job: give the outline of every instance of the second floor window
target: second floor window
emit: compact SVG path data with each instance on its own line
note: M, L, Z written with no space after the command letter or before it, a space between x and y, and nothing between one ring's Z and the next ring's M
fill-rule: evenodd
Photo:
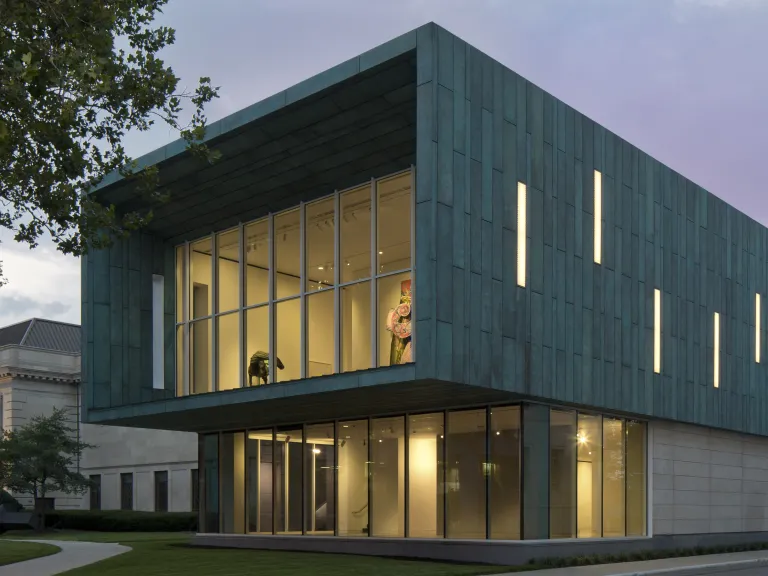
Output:
M176 248L176 297L177 395L203 393L408 363L414 360L412 328L413 202L411 170L365 183L231 229L189 242Z

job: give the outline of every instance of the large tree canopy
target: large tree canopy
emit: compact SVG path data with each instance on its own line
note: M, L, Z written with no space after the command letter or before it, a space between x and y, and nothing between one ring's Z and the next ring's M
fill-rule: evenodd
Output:
M0 226L13 231L15 240L34 246L47 232L60 251L69 254L81 255L91 246L107 246L112 239L145 224L151 217L151 206L165 199L156 186L157 170L150 169L139 172L141 191L148 196L147 210L122 215L89 199L88 191L116 169L126 176L134 174L136 166L122 145L126 132L149 130L157 120L177 129L193 152L212 162L216 157L202 144L206 123L204 105L217 96L218 89L212 86L209 78L202 78L194 91L177 91L179 79L157 54L175 41L175 31L154 21L168 0L0 0ZM182 103L188 101L194 109L190 120L182 122Z

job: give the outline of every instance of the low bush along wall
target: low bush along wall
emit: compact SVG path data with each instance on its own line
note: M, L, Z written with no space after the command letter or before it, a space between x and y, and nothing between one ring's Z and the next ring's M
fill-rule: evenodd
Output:
M104 511L94 510L60 510L46 512L46 526L50 528L112 532L193 532L197 530L198 513L194 512L148 512L113 510Z

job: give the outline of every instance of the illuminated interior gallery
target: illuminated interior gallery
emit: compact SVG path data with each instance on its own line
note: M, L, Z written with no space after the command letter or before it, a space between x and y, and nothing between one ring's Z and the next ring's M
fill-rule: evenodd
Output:
M337 536L347 537L493 539L503 540L642 536L646 534L646 425L641 422L527 404L325 423L266 430L252 430L200 436L206 480L203 532Z
M170 196L161 206L149 205L132 179L109 177L92 196L122 214L153 210L148 226L83 257L83 419L89 423L192 432L199 435L200 518L194 544L430 558L515 565L548 555L576 556L768 541L768 502L759 497L768 482L768 371L765 362L768 229L443 28L430 23L209 125L205 142L221 159L204 164L176 141L139 160L140 165L158 165L159 187Z

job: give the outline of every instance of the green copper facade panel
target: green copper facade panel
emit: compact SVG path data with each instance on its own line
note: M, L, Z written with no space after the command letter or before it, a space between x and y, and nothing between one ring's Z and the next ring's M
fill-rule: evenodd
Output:
M436 25L419 29L418 150L419 191L416 292L420 308L418 373L444 380L502 389L539 398L768 435L766 366L755 362L755 292L766 295L766 228ZM526 288L516 286L517 181L527 184L527 257ZM602 264L593 263L593 170L602 171ZM662 373L653 372L653 289L662 290ZM714 388L713 313L721 315L720 388ZM423 357L436 348L437 370L432 372L434 361Z
M83 365L84 401L86 409L102 409L174 397L175 377L174 317L175 305L175 280L172 249L149 234L138 233L125 240L118 240L110 249L93 251L82 258L82 283ZM164 389L153 389L152 360L152 278L154 274L164 276Z
M416 152L415 365L406 375L414 380L459 383L537 399L768 435L768 408L766 338L766 228L440 27L431 23L280 94L278 100L262 103L218 122L215 136L243 127L262 115L282 110L292 101L327 88L415 49L415 118L413 126ZM213 394L174 401L174 282L172 245L144 233L83 259L83 371L88 409L110 408L109 418L151 400L164 400L161 411L220 405L229 396ZM151 274L165 275L165 390L151 389ZM525 288L517 285L517 182L526 184L527 263ZM594 263L593 171L602 171L602 263ZM662 292L661 374L654 373L654 288ZM713 387L713 313L720 313L720 388ZM762 294L762 364L755 363L755 295ZM333 380L346 381L342 375L322 378L321 390L334 390ZM204 227L206 204L188 213Z

